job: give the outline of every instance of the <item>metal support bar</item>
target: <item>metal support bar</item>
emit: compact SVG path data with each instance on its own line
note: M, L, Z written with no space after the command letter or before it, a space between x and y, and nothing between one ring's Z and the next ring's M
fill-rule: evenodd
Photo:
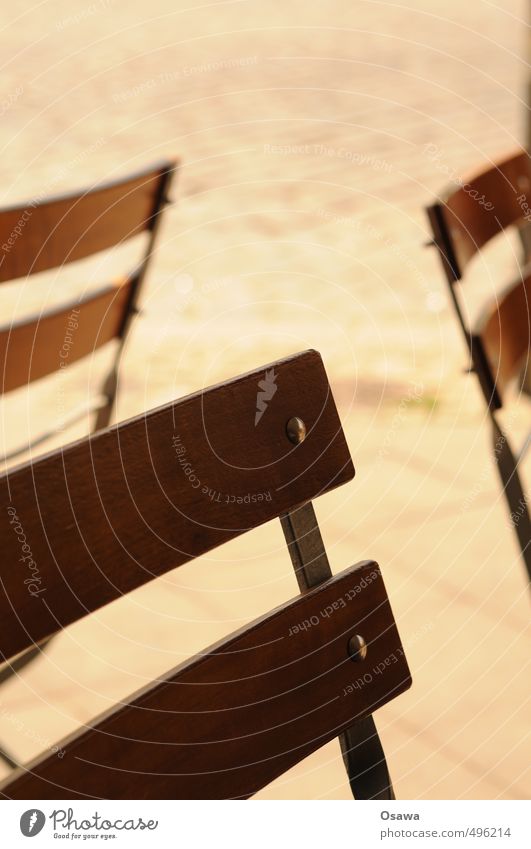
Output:
M395 798L383 748L372 716L368 716L347 729L339 738L341 749L353 796L357 799L368 799L391 800ZM281 523L301 593L333 577L312 502L308 502L300 507L280 517Z
M149 264L153 255L163 211L167 205L175 203L167 198L175 172L173 168L163 174L152 213L150 217L149 236L145 252L139 264L132 274L132 281L130 296L119 333L119 342L116 352L113 365L104 385L103 392L107 397L107 404L99 412L93 430L96 432L109 426L115 408L118 385L118 371L120 359L124 349L126 340L131 323L135 315L139 312L138 305L140 293Z
M300 590L302 592L318 585L332 577L332 573L324 546L314 509L313 504L310 502L295 510L280 517L281 523Z
M109 425L113 410L117 388L118 378L118 358L119 354L118 352L110 372L107 376L101 391L105 399L105 403L100 408L94 423L93 432L97 432L105 428Z
M529 432L526 437L518 453L517 458L517 464L523 461L526 455L531 444L531 432Z
M506 498L511 514L511 520L517 536L528 578L531 583L531 521L528 508L528 500L524 494L518 472L518 463L513 454L507 438L497 423L496 419L492 415L492 435L494 455Z

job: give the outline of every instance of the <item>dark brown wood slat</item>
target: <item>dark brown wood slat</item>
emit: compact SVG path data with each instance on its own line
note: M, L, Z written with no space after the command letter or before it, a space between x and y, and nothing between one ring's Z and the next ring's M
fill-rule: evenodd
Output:
M351 479L354 471L321 358L311 350L184 399L93 436L0 476L0 544L1 550L0 649L5 659L105 604L173 568ZM309 435L295 447L286 437L286 423L295 414L305 421ZM257 403L262 407L262 394L270 399L255 426Z
M531 160L527 151L519 151L491 168L464 181L464 186L456 191L453 187L443 195L443 201L432 206L428 212L439 246L446 258L447 272L451 280L461 277L466 266L479 249L503 229L523 219L527 211L531 215ZM445 243L445 238L439 234L438 216L442 217L446 237L450 243L449 250Z
M475 330L483 345L498 392L503 394L510 382L516 378L529 355L531 344L531 274L507 288L505 292L493 299L486 308Z
M0 211L0 283L52 268L60 267L66 263L81 259L118 244L150 228L153 223L153 215L158 205L158 195L165 174L176 167L176 161L168 160L157 164L142 172L95 188L51 199L33 201Z
M131 281L126 281L119 285L110 285L91 296L75 301L61 308L0 330L1 392L5 393L52 373L88 355L118 336L131 292Z
M351 724L409 688L411 679L378 566L373 562L363 562L277 609L137 694L130 704L111 710L89 730L75 734L60 743L65 757L44 756L19 771L0 788L3 797L25 799L77 798L186 798L201 799L249 797ZM369 646L366 660L355 664L348 656L348 638L361 633Z

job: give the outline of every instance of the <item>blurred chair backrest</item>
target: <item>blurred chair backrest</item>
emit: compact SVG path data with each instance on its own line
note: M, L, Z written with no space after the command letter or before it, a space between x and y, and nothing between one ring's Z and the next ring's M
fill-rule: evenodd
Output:
M476 352L476 360L483 356L486 360L485 373L489 380L484 391L494 409L501 407L505 393L510 384L518 380L525 382L529 379L525 373L528 368L528 360L531 347L531 271L524 272L524 277L511 284L499 295L492 298L484 308L480 317L475 325L472 340L473 348Z
M32 317L0 328L1 393L6 393L59 370L65 366L85 357L111 340L123 338L138 297L139 289L154 249L155 238L176 165L174 160L157 163L137 174L85 190L50 199L40 199L0 210L0 284L64 265L116 246L144 232L148 234L146 248L139 262L131 272L114 283L103 286L99 290L75 299L66 299L61 307L42 311ZM116 386L114 371L105 388L104 409L99 411L97 427L104 427L110 417Z
M138 173L87 189L56 197L39 199L0 210L0 241L2 249L2 261L0 265L0 283L59 267L115 246L155 226L157 215L164 201L164 191L177 164L173 159L155 163Z
M332 578L316 525L297 536L297 521L309 516L310 500L350 480L355 472L320 356L311 350L201 392L94 435L0 476L4 517L0 524L2 594L0 600L0 649L6 659L139 586L269 520L281 517L295 535L285 532L301 586L316 586L156 681L64 742L64 758L44 755L13 773L0 787L5 798L206 798L247 797L354 723L362 727L372 711L410 686L409 673L377 563L365 562ZM361 687L353 684L362 672L366 651L371 673Z
M490 409L495 410L502 406L502 395L525 361L525 354L529 347L529 285L526 272L500 296L490 299L477 326L472 328L468 326L455 285L462 278L471 258L495 236L508 227L521 225L523 220L531 220L531 160L526 150L518 152L455 187L443 192L440 201L430 206L427 211L433 234L433 241L438 249L450 288L453 303L471 353L472 364Z
M508 227L519 224L524 220L531 220L531 160L528 152L522 150L465 180L460 181L459 188L453 186L441 193L440 201L430 206L427 211L436 243L440 252L449 283L461 279L469 262L488 241Z
M438 249L449 285L451 298L470 353L471 368L476 374L490 413L494 456L528 576L531 583L531 519L518 468L531 442L531 434L526 440L522 449L515 453L495 414L505 403L507 387L519 378L521 387L529 393L529 365L531 313L530 305L531 273L529 266L524 267L518 278L500 294L489 298L477 323L471 328L462 307L458 283L472 259L494 236L513 225L522 232L523 225L531 221L531 159L527 151L521 150L468 180L442 194L442 199L427 209L433 235L433 243ZM528 242L527 237L521 240L525 247Z

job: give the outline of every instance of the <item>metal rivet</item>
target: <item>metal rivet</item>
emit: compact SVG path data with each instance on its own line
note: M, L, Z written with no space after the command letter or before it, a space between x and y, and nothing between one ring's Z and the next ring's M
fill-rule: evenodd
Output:
M359 635L354 635L349 639L348 646L348 652L350 657L353 662L361 662L366 659L368 650L367 645L363 637Z
M286 428L286 432L289 440L296 445L302 443L306 437L306 426L304 422L301 418L294 416L287 423Z

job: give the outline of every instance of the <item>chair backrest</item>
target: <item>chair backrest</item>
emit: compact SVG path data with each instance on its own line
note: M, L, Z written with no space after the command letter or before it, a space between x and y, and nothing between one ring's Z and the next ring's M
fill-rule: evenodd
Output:
M433 240L438 249L450 288L451 296L470 351L473 366L490 409L495 410L502 406L502 397L508 385L518 374L529 350L530 294L530 279L527 272L501 295L490 299L476 327L468 328L455 285L462 278L470 260L496 235L505 229L531 219L531 159L527 151L519 151L468 180L442 193L440 201L429 207L427 211L433 234Z
M526 367L531 347L531 273L527 273L523 279L519 279L506 288L500 295L493 297L485 307L475 327L472 337L472 345L478 352L478 356L484 356L489 382L484 388L495 408L501 407L506 389L513 381L522 378L523 371Z
M427 210L436 244L440 252L449 283L461 279L469 262L488 241L503 230L522 221L531 219L531 159L527 151L519 151L465 181L442 192L440 201L430 206Z
M87 190L49 199L40 199L0 210L0 284L64 265L118 245L145 231L149 232L147 248L140 262L130 274L94 293L64 303L61 308L42 312L24 321L0 327L0 362L2 369L0 392L7 392L51 373L85 356L123 333L137 297L139 287L153 249L155 235L176 166L176 161L168 160L153 165L140 173Z
M167 180L176 167L176 160L165 160L154 164L138 173L102 185L52 198L38 199L0 210L0 283L64 265L117 245L154 226Z
M50 374L91 354L97 349L118 336L130 301L131 291L131 280L109 285L79 301L73 301L62 307L11 325L0 331L0 362L2 366L2 392L6 393Z
M0 479L4 517L0 524L2 594L0 598L0 650L6 659L127 592L269 520L302 510L313 498L351 480L354 470L320 355L310 350L116 426L3 475ZM12 775L0 787L5 798L103 797L108 798L207 798L246 797L409 686L409 672L377 564L366 561L320 584L177 668L63 742L64 758L44 755ZM361 635L367 647L367 666L358 663L366 655L351 651L351 638Z

